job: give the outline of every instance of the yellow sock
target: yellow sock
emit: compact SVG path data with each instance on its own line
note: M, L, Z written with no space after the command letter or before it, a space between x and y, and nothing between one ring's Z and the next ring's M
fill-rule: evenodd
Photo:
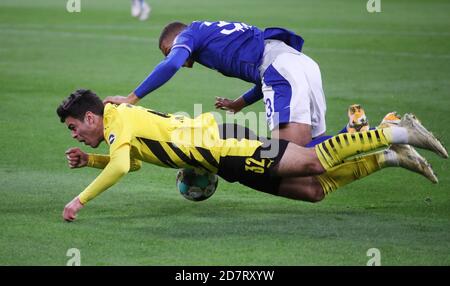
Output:
M359 157L345 162L326 171L327 172L316 177L321 185L326 195L339 188L352 182L365 177L387 166L384 151L379 151L379 152Z
M342 163L345 158L364 152L370 151L384 146L388 146L392 141L392 133L390 128L386 128L382 129L379 129L355 133L343 133L333 137L315 146L316 153L323 167L327 170Z

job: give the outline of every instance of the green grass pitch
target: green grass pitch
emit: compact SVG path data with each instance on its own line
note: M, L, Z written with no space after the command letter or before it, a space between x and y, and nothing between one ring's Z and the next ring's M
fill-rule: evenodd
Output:
M138 173L131 173L112 188L82 208L75 223L63 223L61 215L64 206L96 177L99 171L90 169L69 170L63 153L68 147L79 146L56 116L55 108L75 88L86 87L93 89L102 97L119 94L125 95L134 88L163 57L156 44L162 27L172 20L237 20L261 27L280 26L294 30L305 38L304 51L320 63L328 107L328 133L333 134L345 126L347 105L360 102L366 109L370 122L375 126L388 111L413 112L450 147L450 80L450 2L445 0L381 0L381 13L367 13L365 0L334 1L292 0L205 1L197 0L151 0L152 12L149 21L141 22L131 17L129 0L81 0L81 13L67 13L64 0L1 0L0 5L0 138L1 143L0 178L0 265L65 265L70 258L66 254L69 248L79 248L83 265L366 265L368 248L380 249L382 265L450 265L450 196L449 163L428 152L423 152L438 174L441 183L433 185L420 176L401 170L385 170L337 191L317 205L275 197L220 180L216 194L207 201L196 203L185 200L175 189L175 170L146 165ZM167 84L141 101L143 106L166 112L186 111L193 114L193 103L202 103L204 111L212 111L214 96L236 97L252 86L239 80L225 77L196 64L193 70L182 70ZM263 103L257 103L248 110L263 111ZM105 143L99 152L106 152Z

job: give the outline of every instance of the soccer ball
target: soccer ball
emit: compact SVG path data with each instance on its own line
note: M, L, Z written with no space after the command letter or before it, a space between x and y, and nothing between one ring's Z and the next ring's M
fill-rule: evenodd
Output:
M218 176L214 174L210 173L202 173L198 170L185 168L186 169L180 169L177 173L176 179L176 183L178 190L183 197L189 200L194 201L202 201L207 199L213 195L217 187L218 183Z

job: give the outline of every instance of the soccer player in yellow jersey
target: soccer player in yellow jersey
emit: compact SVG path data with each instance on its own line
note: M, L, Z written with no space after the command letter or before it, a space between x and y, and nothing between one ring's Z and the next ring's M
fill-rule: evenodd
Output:
M256 190L293 199L315 202L322 200L326 194L344 185L373 173L385 167L400 166L422 174L432 181L438 182L430 166L422 156L400 156L395 150L387 149L371 154L359 156L350 160L345 158L392 144L408 144L433 151L442 157L448 158L447 151L437 139L421 125L415 117L407 114L397 126L349 134L339 134L311 148L304 148L284 140L274 140L263 138L251 138L249 130L238 125L219 125L211 113L205 113L194 119L162 113L136 106L124 104L119 105L103 104L101 99L92 91L82 89L74 92L58 107L57 112L60 119L71 131L73 138L95 148L104 140L109 144L109 155L88 154L77 148L70 148L66 153L70 168L77 168L86 166L103 169L100 175L65 207L63 214L64 220L73 221L78 211L88 202L113 185L128 172L140 169L141 161L165 167L176 168L193 167L217 174L229 182L238 182ZM305 176L313 179L305 181Z

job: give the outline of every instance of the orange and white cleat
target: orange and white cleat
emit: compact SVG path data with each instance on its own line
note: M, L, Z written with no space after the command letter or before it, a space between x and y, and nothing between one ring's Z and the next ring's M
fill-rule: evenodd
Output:
M364 109L358 104L354 104L349 106L348 111L349 122L347 125L347 132L351 133L358 132L368 131L370 127L369 124L367 117L366 117Z
M392 126L398 126L401 120L401 117L396 111L386 114L380 123L377 128L384 128Z

